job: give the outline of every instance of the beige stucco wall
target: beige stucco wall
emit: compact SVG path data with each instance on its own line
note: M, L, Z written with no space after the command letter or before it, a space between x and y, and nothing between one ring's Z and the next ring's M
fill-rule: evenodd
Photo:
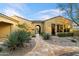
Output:
M17 27L16 24L17 26L17 22L13 20L13 22L11 18L11 20L5 17L0 16L0 38L4 38L8 36L9 34L10 36L10 34L13 30L14 32Z
M16 21L12 21L12 20L5 17L0 17L0 22L3 22L13 24L14 28L15 28L15 27L18 23Z
M72 23L70 20L66 19L63 17L55 17L57 18L52 18L48 20L47 19L44 23L44 31L48 33L51 33L51 24L58 24L67 25L67 24L71 26L72 27L71 23Z
M36 25L40 25L41 29L41 32L44 32L51 33L51 24L56 24L69 25L72 27L72 22L69 20L65 18L60 16L53 18L47 20L42 22L36 21L30 21L26 19L21 18L16 16L11 17L19 21L18 23L20 24L25 23L27 26L28 28L28 32L29 31L34 33L36 28Z
M5 32L4 34L10 32L14 31L17 30L17 25L19 24L23 24L24 23L28 26L26 26L29 32L35 33L36 25L40 25L41 29L41 32L44 32L51 33L51 24L62 24L67 25L67 24L71 26L72 28L71 24L72 26L72 22L67 19L63 17L58 17L52 18L42 22L34 22L23 18L16 16L12 16L11 18L13 19L9 19L5 17L1 17L0 15L0 22L3 22L8 24L1 25L0 28L1 29L3 30L0 30L0 32L6 31ZM1 28L5 26L6 26L5 28ZM10 22L11 25L9 25ZM9 30L8 31L8 29L9 29ZM10 30L11 30L12 31L10 31ZM1 36L1 35L0 34L0 36Z
M34 26L30 20L24 19L20 17L16 16L14 16L10 17L18 21L17 25L18 24L25 24L27 29L28 29L29 32L32 32L34 28Z
M41 22L32 22L32 23L34 27L34 33L36 29L36 27L38 24L41 28L41 32L43 32L43 23Z

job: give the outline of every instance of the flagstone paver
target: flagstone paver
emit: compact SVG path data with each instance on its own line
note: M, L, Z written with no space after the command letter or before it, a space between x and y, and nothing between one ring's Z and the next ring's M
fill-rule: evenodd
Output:
M55 56L65 54L63 53L75 52L79 51L79 47L73 47L65 46L61 46L50 44L49 43L44 41L39 35L40 34L36 34L36 39L35 37L36 45L32 50L32 51L29 52L24 55L26 55L30 56L28 55L33 56Z

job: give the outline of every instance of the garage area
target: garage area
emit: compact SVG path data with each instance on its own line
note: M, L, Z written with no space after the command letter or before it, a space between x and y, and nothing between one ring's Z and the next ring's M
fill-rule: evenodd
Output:
M8 36L11 32L11 28L12 24L10 23L4 22L0 22L0 41L2 37L3 38L9 37Z

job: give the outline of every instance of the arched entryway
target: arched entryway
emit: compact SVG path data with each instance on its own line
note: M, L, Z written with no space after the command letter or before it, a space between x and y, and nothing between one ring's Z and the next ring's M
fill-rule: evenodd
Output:
M36 30L35 29L36 33L39 33L40 35L41 31L41 26L39 25L37 25L35 26Z

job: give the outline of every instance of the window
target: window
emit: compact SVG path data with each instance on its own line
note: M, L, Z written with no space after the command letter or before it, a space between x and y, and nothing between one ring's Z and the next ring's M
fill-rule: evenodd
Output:
M64 27L64 32L69 32L70 30L70 26L68 29L69 24L68 27L66 24Z
M63 32L63 25L58 24L57 27L57 32Z

